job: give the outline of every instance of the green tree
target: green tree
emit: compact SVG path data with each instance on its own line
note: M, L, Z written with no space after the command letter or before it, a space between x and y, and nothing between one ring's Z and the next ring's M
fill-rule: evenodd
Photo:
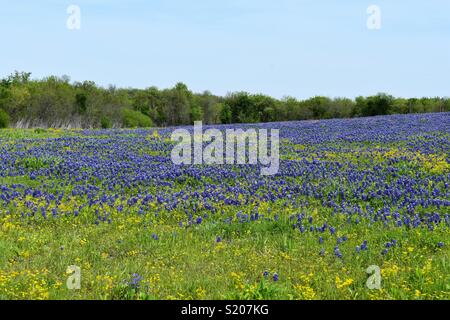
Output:
M110 119L108 117L104 116L103 115L100 121L100 124L102 129L108 129L112 127L112 123Z
M444 98L442 103L442 107L441 111L444 112L450 112L450 98Z
M275 121L276 100L271 97L261 94L257 94L259 95L254 95L250 97L252 101L251 106L254 110L251 110L251 118L252 122L268 122Z
M219 97L215 96L208 91L204 91L201 95L196 95L194 98L194 104L198 104L201 108L203 116L203 122L207 124L212 124L220 122L219 116L220 108L218 108L218 104L220 101Z
M77 109L78 113L83 114L86 112L87 108L87 97L85 93L77 93L75 97Z
M154 86L146 89L118 88L110 85L106 88L100 87L91 81L77 82L71 83L68 76L58 77L54 76L32 80L30 73L17 71L0 80L0 108L7 114L10 123L27 125L99 127L106 128L114 126L147 126L154 123L160 126L190 124L194 121L201 120L208 124L219 123L265 122L274 121L317 119L369 116L399 113L438 112L450 111L450 99L437 97L431 98L396 98L383 93L367 97L358 97L354 100L345 98L330 98L319 96L304 100L298 100L292 97L286 97L280 100L261 94L250 94L246 92L229 93L224 97L217 96L208 91L198 94L191 92L184 83L177 83L174 88L160 90Z
M10 125L9 124L10 119L8 114L2 109L0 109L0 129L5 128L6 128Z
M354 101L348 98L337 98L333 100L332 99L329 110L326 111L326 113L325 117L328 118L346 118L351 117L353 108L354 108Z
M188 89L186 85L182 83L177 83L174 88L165 92L166 98L166 108L165 112L167 116L167 124L172 125L188 124L191 119L191 110L190 101L192 94Z
M193 104L191 105L190 116L190 122L192 123L195 121L202 121L203 119L203 112L201 108L198 104Z
M153 125L151 119L147 116L138 111L126 108L122 108L121 110L122 114L122 120L123 126L128 128L147 127L152 127Z
M232 121L232 114L230 106L227 104L219 104L220 108L220 120L222 124L230 124Z
M399 98L398 99L394 99L390 113L393 114L404 114L408 113L408 101L407 99Z
M249 94L246 92L237 92L228 95L224 100L224 104L228 107L231 113L231 122L233 123L252 122L256 122L253 114L255 110L252 104L252 101Z
M394 101L393 97L384 93L380 93L375 96L371 96L366 98L360 97L356 98L356 105L357 111L356 115L361 116L369 116L384 115L388 114L392 110L393 102Z
M304 102L305 104L310 110L314 119L320 119L325 118L325 115L331 104L331 102L329 98L320 96L317 96L312 98L305 101Z

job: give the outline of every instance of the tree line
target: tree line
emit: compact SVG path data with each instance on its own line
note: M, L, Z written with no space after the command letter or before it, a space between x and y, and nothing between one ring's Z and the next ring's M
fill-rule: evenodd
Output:
M450 98L431 97L417 98L398 98L382 93L367 97L347 98L333 98L318 96L304 100L288 97L276 99L266 95L243 92L230 93L223 97L215 95L208 91L194 93L182 82L169 89L161 89L150 87L146 89L118 88L111 86L104 88L91 81L71 82L69 77L65 76L60 77L52 76L41 79L31 79L31 73L23 72L16 72L0 80L0 127L40 127L95 128L170 126L191 124L195 121L201 120L206 124L250 123L280 121L358 117L393 114L443 112L450 112Z

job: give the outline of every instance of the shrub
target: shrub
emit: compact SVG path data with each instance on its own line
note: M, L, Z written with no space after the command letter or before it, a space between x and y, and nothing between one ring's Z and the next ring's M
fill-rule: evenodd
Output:
M45 133L47 132L47 130L42 128L37 128L33 131L38 134Z
M104 129L108 129L112 127L112 123L110 119L108 117L104 116L103 116L100 121L101 128Z
M5 128L7 128L9 125L10 118L8 114L2 109L0 109L0 129Z
M132 128L141 127L152 127L153 125L151 118L141 113L141 112L125 108L121 109L122 115L122 122L124 127Z

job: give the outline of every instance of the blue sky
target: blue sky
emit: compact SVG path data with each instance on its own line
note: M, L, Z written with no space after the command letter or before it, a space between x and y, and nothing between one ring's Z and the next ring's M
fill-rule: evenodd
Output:
M171 0L108 0L36 1L30 0L0 1L0 78L16 70L32 72L33 78L67 74L74 80L92 80L103 86L114 84L120 87L133 87L144 88L154 85L160 88L172 87L178 81L184 82L196 93L207 89L219 95L232 91L245 91L268 94L280 98L287 95L302 98L318 95L351 97L386 92L398 96L450 96L449 78L450 72L450 1L442 0L417 1L397 0L347 0L277 0L195 0L191 1ZM81 30L70 30L66 27L67 7L73 3L81 8ZM366 25L368 5L377 4L381 10L381 30L369 30Z

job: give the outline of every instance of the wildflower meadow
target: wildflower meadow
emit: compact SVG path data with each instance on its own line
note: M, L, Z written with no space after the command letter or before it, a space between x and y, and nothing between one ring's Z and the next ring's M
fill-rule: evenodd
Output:
M0 299L293 299L450 299L450 113L435 113L332 120L239 124L239 128L279 129L280 136L278 173L271 175L260 175L261 164L174 164L170 156L175 144L170 137L175 128L82 130L40 129L5 129L0 131ZM223 132L238 125L217 125L212 127Z

